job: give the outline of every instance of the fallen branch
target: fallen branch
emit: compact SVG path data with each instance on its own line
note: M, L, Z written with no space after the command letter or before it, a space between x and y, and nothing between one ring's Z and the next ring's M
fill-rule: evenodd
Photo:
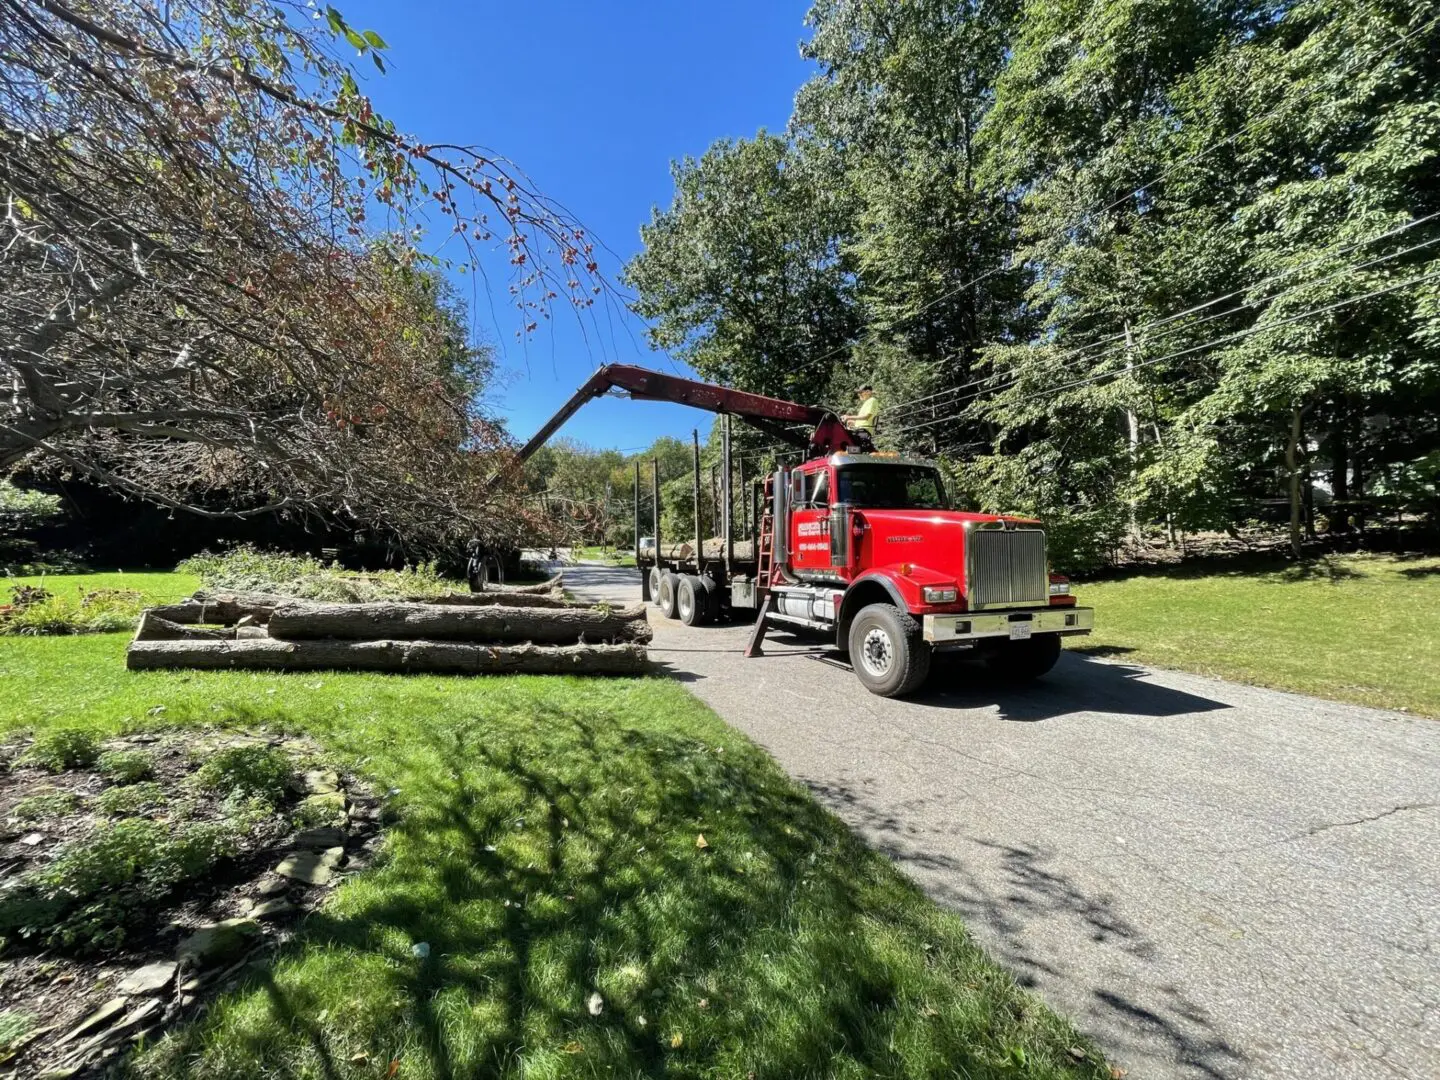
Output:
M235 638L235 630L214 627L206 627L184 624L167 619L156 613L156 609L149 609L142 614L135 636L136 641L187 640L226 640Z
M281 641L268 639L228 641L134 641L127 650L127 667L132 670L180 668L302 671L331 670L358 670L403 673L465 674L642 674L649 668L645 648L639 644L549 646L526 645L490 646L445 642L373 641Z

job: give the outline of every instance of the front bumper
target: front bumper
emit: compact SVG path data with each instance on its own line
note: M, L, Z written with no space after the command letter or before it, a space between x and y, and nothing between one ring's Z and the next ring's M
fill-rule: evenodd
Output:
M936 645L996 638L1011 638L1011 623L1030 622L1030 634L1056 633L1062 636L1089 634L1093 628L1093 609L1081 607L1058 607L1010 611L990 611L944 615L925 615L922 620L924 640Z

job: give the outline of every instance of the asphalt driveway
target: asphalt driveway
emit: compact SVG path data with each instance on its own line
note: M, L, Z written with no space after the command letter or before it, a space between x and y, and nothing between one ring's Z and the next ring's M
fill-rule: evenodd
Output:
M977 938L1021 979L1093 1035L1132 1077L1432 1078L1440 1075L1440 722L1069 654L1043 683L1015 691L967 674L905 702L871 697L816 644L781 634L769 638L764 658L742 659L746 626L691 629L655 616L654 659L731 723L761 744L872 845L887 853L935 899L963 913ZM637 572L583 565L567 568L567 587L582 595L634 601L640 593Z

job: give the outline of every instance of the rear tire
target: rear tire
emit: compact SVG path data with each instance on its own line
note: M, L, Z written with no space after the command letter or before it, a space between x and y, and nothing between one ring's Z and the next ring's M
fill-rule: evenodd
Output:
M892 697L911 693L924 683L930 669L931 649L922 639L919 624L907 613L888 603L875 603L863 608L851 623L848 638L849 653L854 672L866 689L879 696Z
M674 619L677 614L677 590L678 580L676 575L668 571L662 573L659 587L656 593L656 605L664 617Z
M676 590L676 613L683 624L689 626L697 626L706 621L708 602L708 595L702 583L698 577L686 575L679 578Z
M995 674L1006 681L1027 682L1042 677L1052 669L1058 660L1062 650L1062 643L1058 634L1049 633L1023 641L1005 641L986 659L987 667Z
M659 596L659 587L662 575L661 569L657 566L651 568L648 575L649 587L649 594L651 601L656 607L660 607Z

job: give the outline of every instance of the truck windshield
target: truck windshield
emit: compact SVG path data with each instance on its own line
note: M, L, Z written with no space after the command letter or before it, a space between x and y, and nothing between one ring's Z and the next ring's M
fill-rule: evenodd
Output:
M838 470L837 501L863 508L890 509L946 509L943 487L937 470L929 467L894 464L847 465Z

